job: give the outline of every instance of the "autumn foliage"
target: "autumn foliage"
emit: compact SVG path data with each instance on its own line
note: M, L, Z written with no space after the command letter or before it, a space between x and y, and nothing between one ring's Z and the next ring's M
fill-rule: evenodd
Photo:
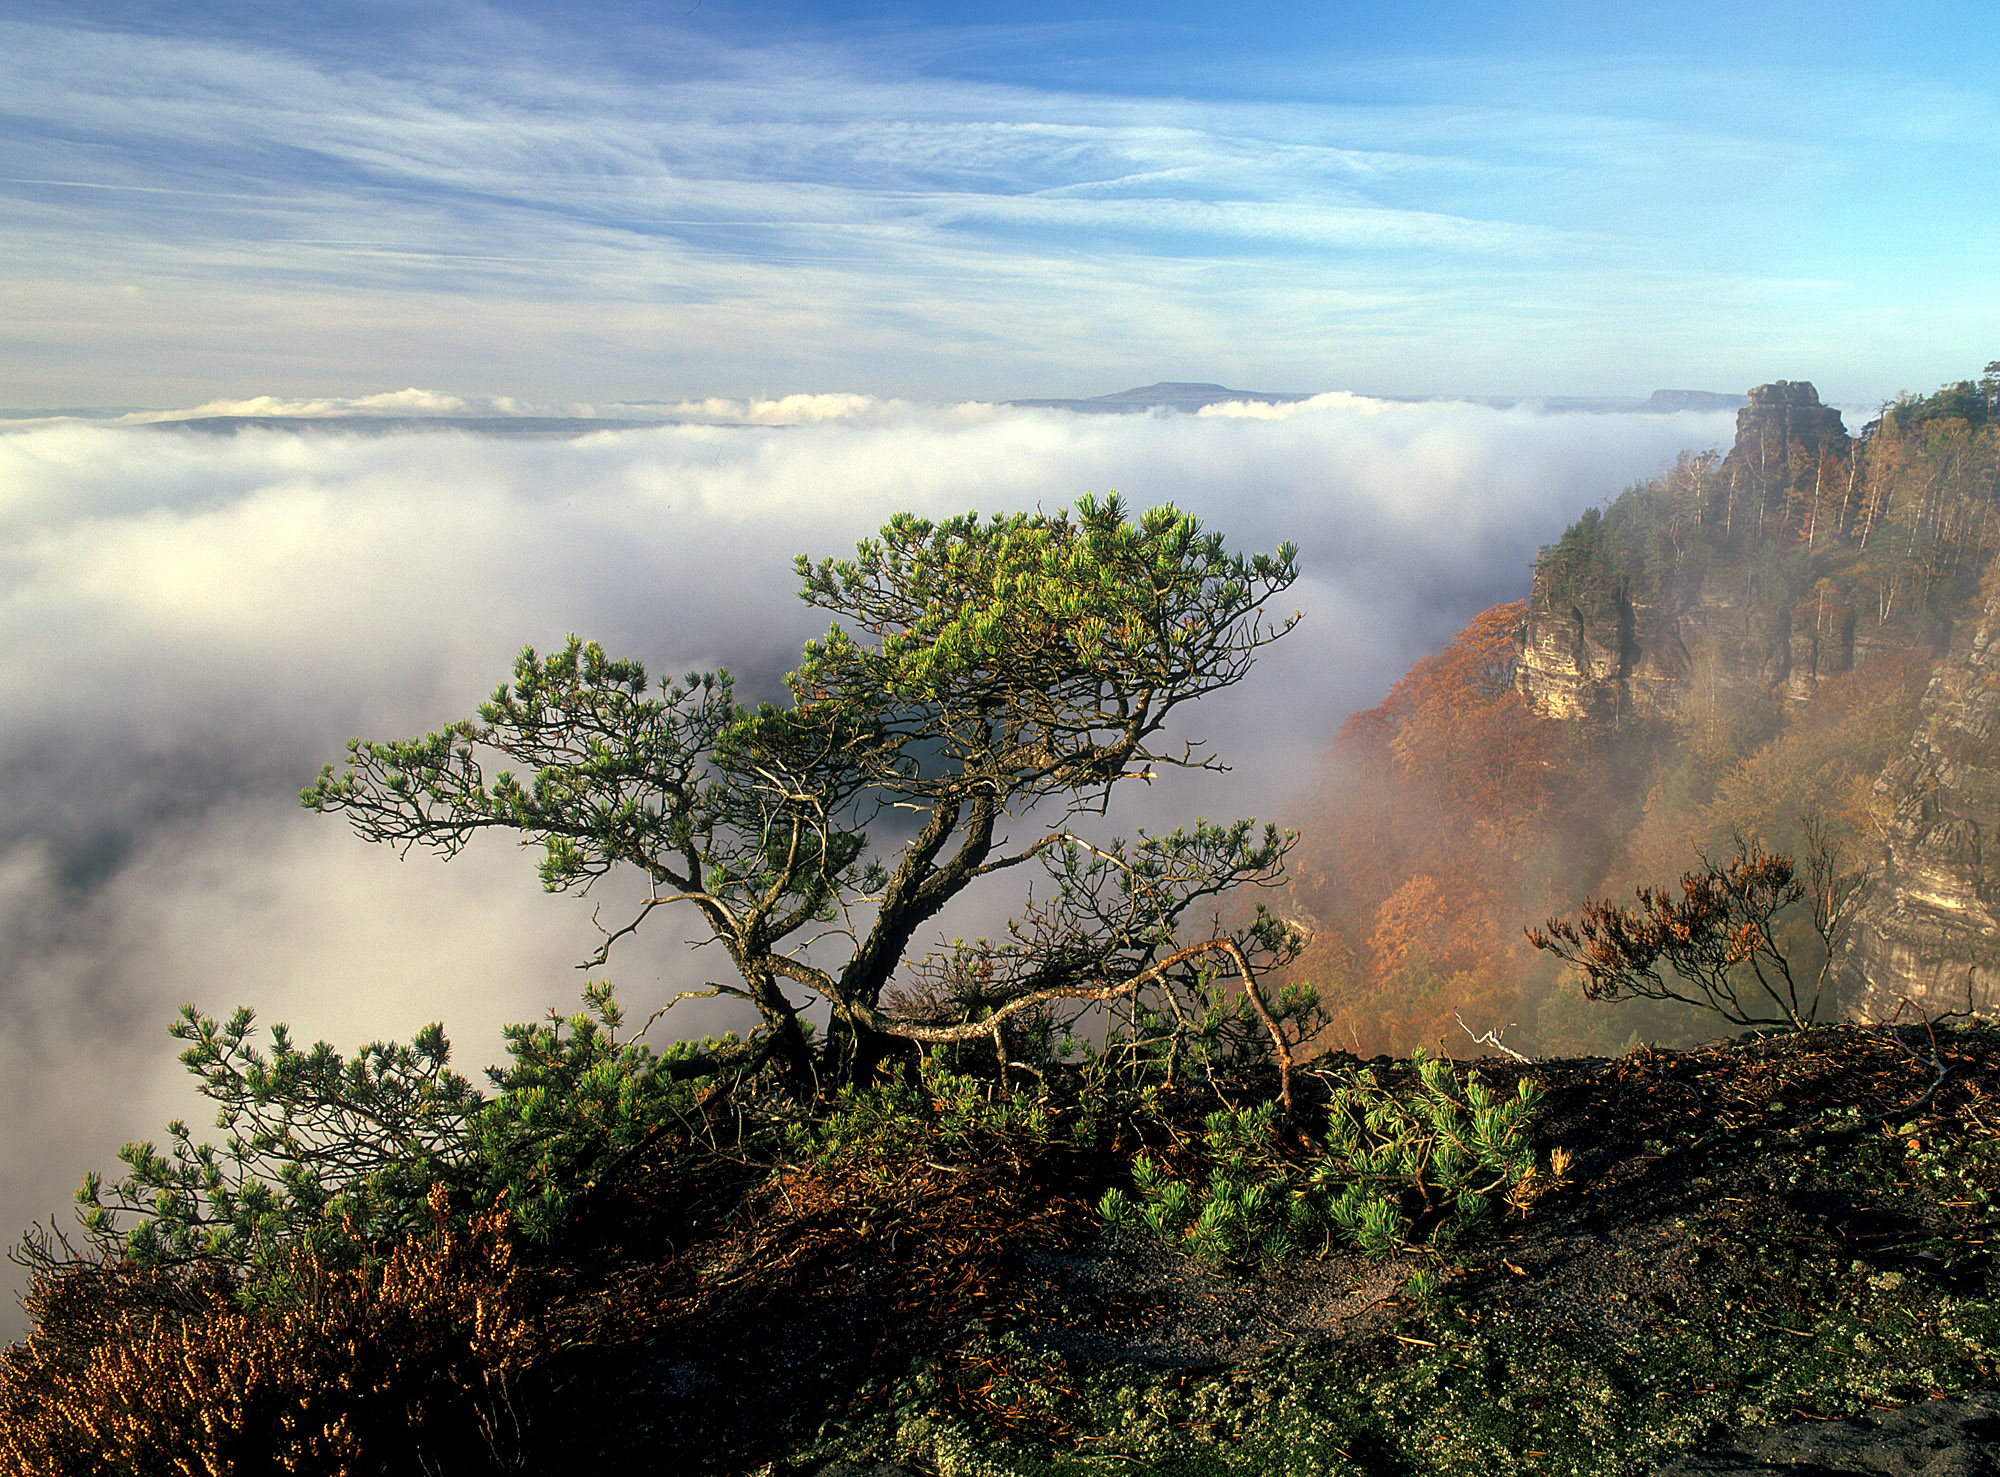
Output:
M1562 894L1577 851L1570 841L1601 787L1600 761L1573 746L1560 723L1536 715L1513 686L1518 636L1527 602L1512 602L1481 613L1440 652L1419 661L1378 706L1350 717L1329 753L1326 780L1297 819L1303 835L1296 895L1316 926L1316 943L1301 969L1320 989L1336 1022L1331 1043L1367 1056L1462 1038L1458 1018L1482 1030L1519 1019L1521 971L1535 967L1517 929L1523 912Z
M373 1266L333 1267L316 1252L300 1251L258 1304L245 1305L240 1284L215 1262L144 1267L127 1262L77 1261L39 1274L25 1300L36 1330L0 1355L0 1467L25 1474L171 1473L210 1474L258 1470L318 1474L511 1470L521 1455L515 1393L521 1375L547 1343L546 1320L516 1261L500 1213L452 1227L441 1187L432 1193L433 1228L406 1240Z

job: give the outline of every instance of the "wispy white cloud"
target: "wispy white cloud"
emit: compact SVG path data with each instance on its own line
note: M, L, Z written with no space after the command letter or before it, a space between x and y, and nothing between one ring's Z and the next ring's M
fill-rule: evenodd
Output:
M1003 413L999 407L976 403L934 407L850 393L791 394L770 399L738 400L715 397L646 407L669 418L712 423L769 426L809 425L833 422L891 424L908 424L925 419L960 425L990 419Z
M144 424L161 420L209 417L336 417L403 416L454 417L553 414L590 414L588 407L550 407L531 405L506 396L467 396L413 388L362 396L301 398L267 395L208 401L194 407L156 412L138 412L116 417L123 424Z
M923 403L844 392L791 394L767 398L704 397L696 400L631 402L533 402L507 396L472 396L414 388L365 395L304 397L260 395L206 401L194 406L112 413L75 412L15 418L4 423L11 432L75 423L105 426L178 426L183 422L209 420L325 421L329 430L367 430L374 421L398 424L411 418L453 429L453 421L476 422L475 430L509 430L490 422L527 418L556 418L576 424L562 428L575 434L589 433L591 420L606 421L606 430L632 429L633 423L768 426L808 425L838 421L861 424L909 424L920 420L961 425L1007 413L1002 406L977 402Z
M1804 78L1775 64L1667 72L1655 64L1385 63L1332 68L1267 101L1105 93L946 79L835 44L772 45L672 33L671 64L615 71L559 44L524 45L522 23L469 31L459 55L209 39L15 20L1 24L0 320L15 347L0 370L21 384L105 382L179 400L235 354L252 382L314 393L363 381L468 383L465 366L487 365L491 391L565 399L827 388L998 394L1114 387L1125 373L1249 371L1260 382L1404 389L1641 390L1685 374L1721 388L1762 374L1749 349L1717 351L1703 337L1740 324L1744 337L1834 355L1833 373L1870 351L1908 353L1838 290L1807 308L1786 287L1797 277L1852 282L1854 264L1836 247L1804 244L1823 213L1846 211L1882 153L1875 122L1922 112L1964 122L1991 102L1855 72ZM1799 124L1781 102L1809 85L1846 101ZM1978 147L1939 130L1900 143L1918 156ZM1933 253L1980 240L1963 202ZM1838 240L1873 242L1883 222L1845 219ZM1668 315L1641 278L1671 281L1680 304Z

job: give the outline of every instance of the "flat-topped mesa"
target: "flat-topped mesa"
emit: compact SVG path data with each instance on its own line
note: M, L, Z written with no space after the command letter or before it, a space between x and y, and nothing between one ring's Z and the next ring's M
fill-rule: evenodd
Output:
M1594 509L1539 559L1520 642L1515 684L1539 713L1614 727L1635 718L1686 723L1727 707L1732 699L1790 683L1793 697L1809 697L1815 679L1853 664L1854 636L1848 602L1821 590L1801 604L1758 576L1757 546L1782 525L1790 498L1846 491L1826 484L1830 465L1844 466L1852 446L1837 408L1822 405L1812 383L1781 381L1752 388L1738 414L1735 444L1721 462L1701 461L1695 479L1671 489L1678 505L1719 555L1664 566L1619 553Z
M1923 699L1920 718L1909 747L1876 781L1875 797L1890 816L1844 960L1843 995L1865 1016L1885 1018L1905 999L1928 1014L1969 1009L1988 1017L2000 1010L2000 593L1988 601L1971 647L1939 662Z

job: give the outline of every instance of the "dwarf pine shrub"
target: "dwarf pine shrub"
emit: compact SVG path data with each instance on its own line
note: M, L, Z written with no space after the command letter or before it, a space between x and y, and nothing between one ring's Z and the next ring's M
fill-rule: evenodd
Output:
M1387 1088L1369 1068L1350 1068L1335 1078L1324 1138L1310 1156L1286 1152L1280 1143L1275 1104L1210 1113L1192 1159L1199 1168L1191 1174L1172 1175L1150 1155L1134 1161L1131 1193L1115 1186L1099 1200L1099 1217L1111 1227L1141 1231L1212 1264L1275 1262L1296 1254L1324 1254L1343 1243L1377 1259L1396 1254L1420 1235L1439 1248L1475 1230L1490 1217L1495 1199L1524 1207L1551 1178L1538 1161L1526 1129L1541 1090L1525 1078L1511 1096L1496 1095L1476 1071L1459 1075L1447 1061L1413 1052L1413 1082Z
M370 1043L348 1057L323 1041L301 1049L278 1024L262 1048L253 1039L254 1014L245 1008L221 1022L186 1006L169 1032L188 1044L181 1057L205 1097L219 1105L220 1145L197 1141L186 1122L171 1122L164 1151L149 1141L120 1150L126 1173L110 1181L91 1172L78 1193L83 1224L100 1257L161 1266L214 1262L241 1272L248 1300L296 1249L333 1261L429 1227L431 1190L443 1186L468 1209L505 1203L514 1229L538 1241L554 1237L580 1196L640 1145L690 1123L694 1092L672 1069L679 1058L715 1043L678 1044L661 1055L622 1035L624 1017L609 983L591 983L580 1012L504 1028L508 1063L488 1070L494 1092L486 1096L450 1067L450 1043L435 1023L401 1042Z
M576 1200L643 1145L672 1129L692 1130L695 1094L688 1084L672 1075L671 1064L707 1043L678 1044L662 1057L642 1042L621 1037L625 1018L609 984L593 983L584 992L585 1008L565 1018L551 1009L543 1022L504 1027L508 1064L488 1071L497 1094L470 1120L469 1161L488 1200L508 1204L519 1229L533 1240L551 1240L566 1220Z
M816 1118L787 1125L786 1150L797 1157L828 1161L865 1157L888 1160L921 1155L966 1156L1000 1138L1045 1145L1057 1135L1057 1127L1044 1097L1011 1092L988 1079L952 1070L945 1049L938 1047L918 1060L918 1083L842 1088L828 1110Z

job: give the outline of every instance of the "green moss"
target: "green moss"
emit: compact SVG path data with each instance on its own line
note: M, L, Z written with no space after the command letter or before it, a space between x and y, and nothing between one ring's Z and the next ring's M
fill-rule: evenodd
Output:
M1303 1359L1290 1355L1202 1374L1122 1366L1090 1373L1065 1412L1080 1429L1063 1447L1020 1440L966 1417L940 1414L936 1369L913 1372L897 1389L891 1410L806 1460L808 1464L841 1455L899 1462L946 1477L1052 1477L1139 1470L1169 1474L1436 1474L1440 1477L1564 1474L1610 1477L1647 1472L1720 1428L1853 1413L1870 1406L1974 1387L1994 1377L2000 1315L1983 1287L1976 1294L1942 1293L1920 1274L1888 1273L1808 1256L1791 1265L1826 1311L1790 1322L1766 1308L1701 1305L1615 1346L1552 1337L1541 1321L1459 1305L1421 1326L1424 1344L1371 1345ZM1073 1378L1054 1357L1005 1339L978 1341L970 1362L1016 1360L1023 1376L1039 1365L1052 1388Z

